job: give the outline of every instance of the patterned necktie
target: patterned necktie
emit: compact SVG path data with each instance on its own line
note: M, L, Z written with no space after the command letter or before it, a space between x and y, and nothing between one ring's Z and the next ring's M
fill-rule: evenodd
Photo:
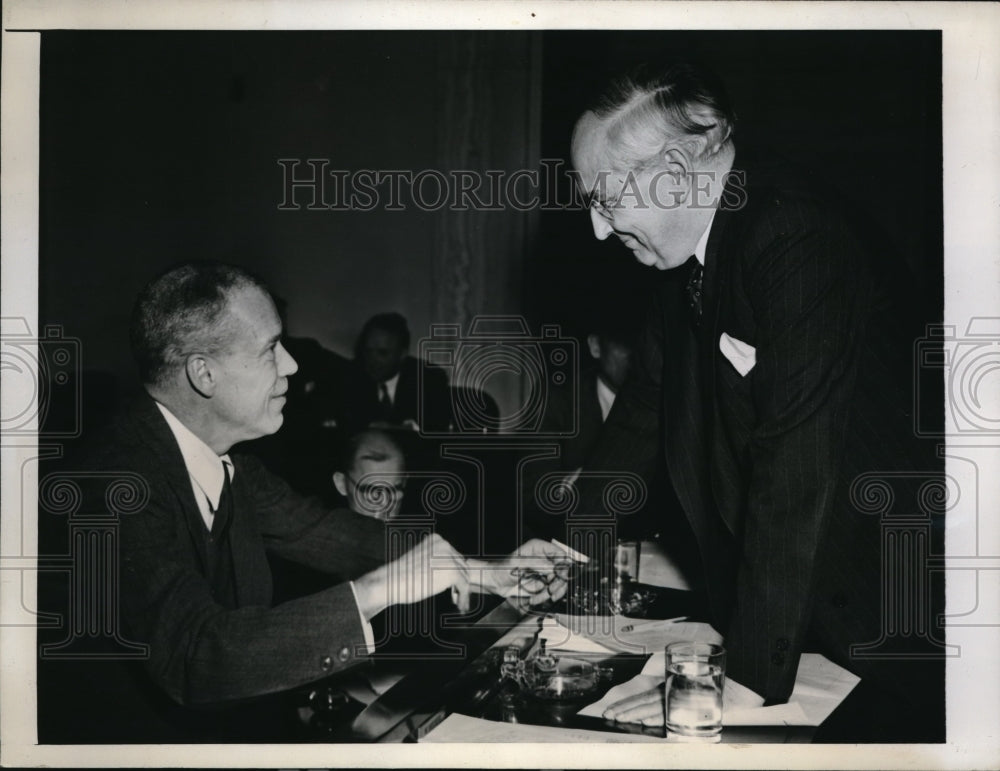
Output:
M700 324L702 312L702 287L704 267L694 257L686 288L689 308L691 312L693 321L696 326Z

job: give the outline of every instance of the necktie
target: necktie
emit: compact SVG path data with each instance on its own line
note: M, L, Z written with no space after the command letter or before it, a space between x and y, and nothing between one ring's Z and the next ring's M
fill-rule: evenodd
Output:
M689 307L695 327L700 324L702 312L702 296L703 266L696 259L692 258L693 262L686 287L686 291Z
M230 467L228 462L223 461L224 475L224 480L218 504L212 511L213 517L211 531L212 536L218 536L223 532L229 520L232 506L231 485Z
M383 418L388 419L391 414L392 408L392 403L386 383L380 381L379 386L379 401Z

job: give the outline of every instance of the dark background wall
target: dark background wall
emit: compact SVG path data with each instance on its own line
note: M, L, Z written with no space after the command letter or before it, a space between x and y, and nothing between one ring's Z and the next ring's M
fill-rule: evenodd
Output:
M639 63L691 57L711 64L728 84L739 116L738 146L767 146L814 169L835 191L849 198L874 229L884 265L906 267L896 285L911 307L928 320L940 318L942 280L940 35L935 32L560 32L44 33L42 45L40 317L83 341L84 368L110 373L124 392L135 385L127 344L127 314L138 288L169 264L189 258L223 258L260 272L289 303L289 329L347 355L365 317L382 310L400 310L419 338L433 321L466 321L476 313L525 313L534 324L555 321L582 333L595 307L634 309L650 276L615 240L596 242L584 211L512 211L480 215L406 207L404 211L278 211L284 192L280 158L328 158L332 169L536 168L539 158L567 159L571 126L600 78ZM515 388L499 383L501 405L509 411Z

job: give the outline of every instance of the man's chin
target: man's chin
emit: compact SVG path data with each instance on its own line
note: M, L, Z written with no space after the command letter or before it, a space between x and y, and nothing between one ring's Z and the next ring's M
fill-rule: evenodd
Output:
M664 258L644 250L638 249L634 249L633 254L636 260L646 267L650 267L659 270L666 270L672 267Z

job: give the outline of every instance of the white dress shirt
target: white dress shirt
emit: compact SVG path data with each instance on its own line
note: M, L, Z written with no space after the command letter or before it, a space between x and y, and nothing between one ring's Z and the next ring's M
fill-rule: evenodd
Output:
M225 464L229 470L230 482L235 477L235 467L228 454L219 456L177 418L172 412L159 402L155 402L166 421L179 447L191 481L194 496L207 529L211 531L215 511L218 507L225 479ZM369 622L361 612L354 584L350 581L350 587L361 619L364 638L369 654L373 653L375 648L373 631Z
M391 404L394 405L396 400L395 396L400 376L398 372L395 375L382 383L380 385L384 384L390 400Z
M235 474L235 468L228 454L219 456L210 448L163 405L156 402L178 444L192 485L193 493L206 528L210 531L214 520L214 511L217 510L225 479L225 470L224 466L228 466L231 482Z
M717 209L713 209L712 215L706 228L696 245L694 255L700 264L704 267L707 244L711 229Z
M597 395L602 415L602 421L606 421L615 399L616 393L599 377L597 377Z

